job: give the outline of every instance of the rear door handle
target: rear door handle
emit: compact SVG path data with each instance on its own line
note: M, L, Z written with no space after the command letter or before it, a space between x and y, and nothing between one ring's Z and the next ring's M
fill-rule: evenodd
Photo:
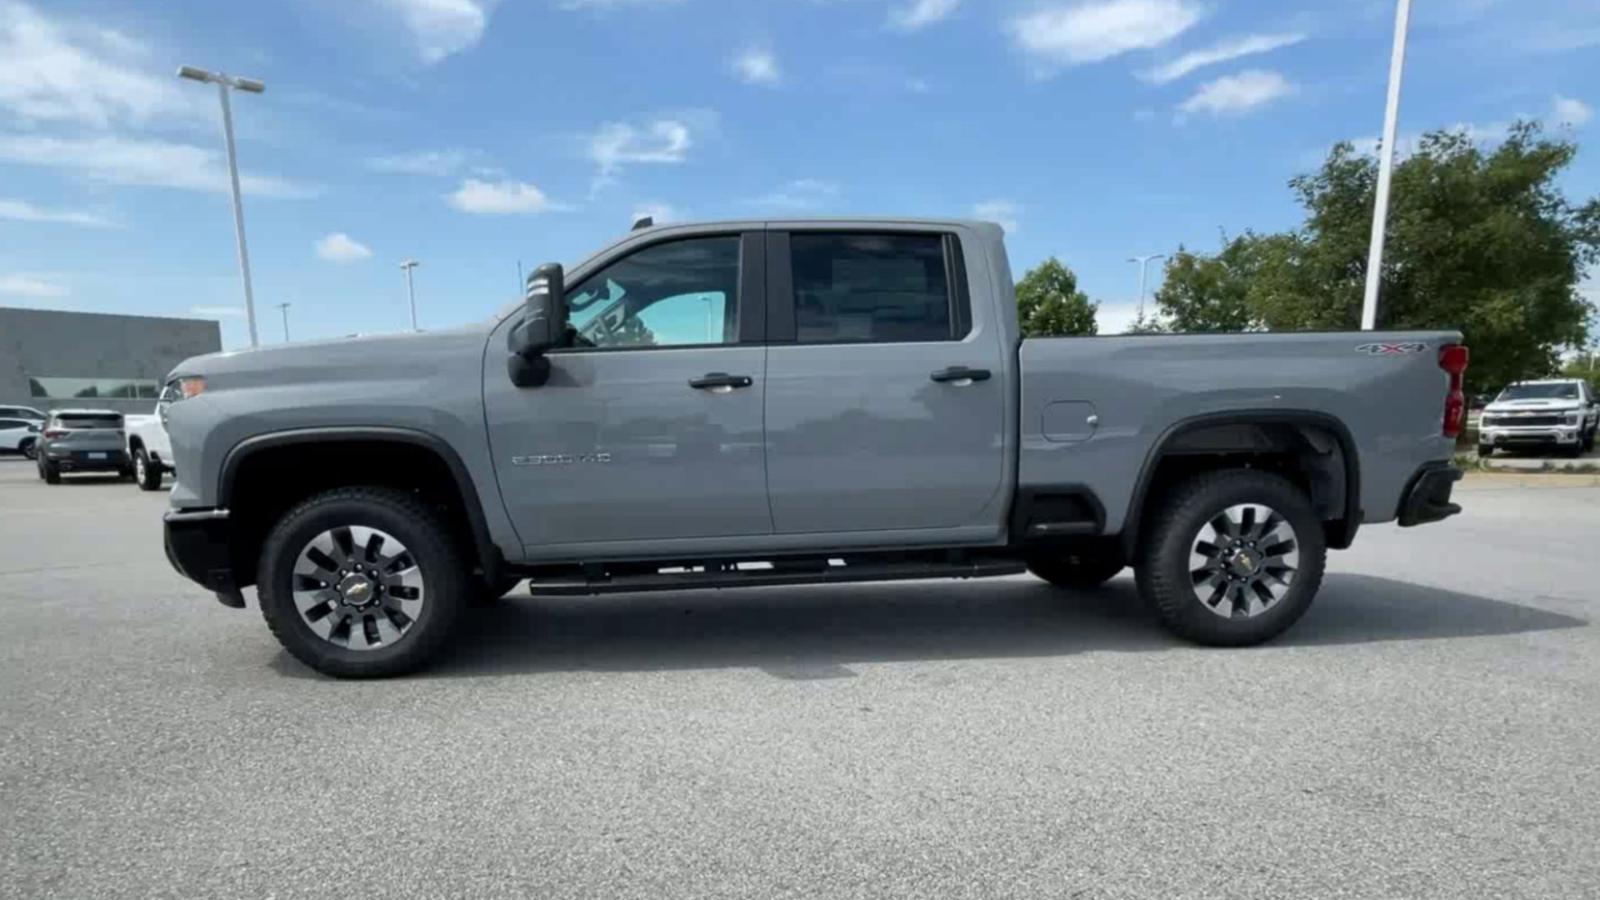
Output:
M742 375L732 375L721 372L712 372L698 378L693 378L688 381L689 387L700 390L709 390L720 393L725 393L737 388L749 387L753 384L753 380L750 376Z
M990 370L979 368L971 368L963 366L951 366L931 373L930 378L935 382L945 383L954 382L968 383L987 380L992 376Z

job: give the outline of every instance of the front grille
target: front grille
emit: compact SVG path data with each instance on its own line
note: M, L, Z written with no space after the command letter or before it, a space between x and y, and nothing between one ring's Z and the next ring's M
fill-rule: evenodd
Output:
M1561 425L1565 423L1565 415L1536 415L1514 416L1499 415L1501 416L1485 416L1482 423L1487 426L1520 427L1532 427Z

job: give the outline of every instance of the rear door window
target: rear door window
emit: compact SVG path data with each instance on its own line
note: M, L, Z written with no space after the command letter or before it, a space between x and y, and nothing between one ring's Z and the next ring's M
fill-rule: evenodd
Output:
M957 308L947 238L941 234L835 233L792 232L789 237L794 298L795 336L799 343L902 342L948 341L964 336L963 316Z

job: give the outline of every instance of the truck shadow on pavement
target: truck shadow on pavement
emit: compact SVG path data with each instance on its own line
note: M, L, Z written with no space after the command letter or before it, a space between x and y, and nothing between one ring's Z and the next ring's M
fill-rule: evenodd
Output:
M1069 593L1029 579L696 591L583 598L530 597L523 593L470 613L453 651L428 671L433 676L481 676L544 671L642 671L736 667L756 667L776 677L799 680L853 676L850 663L1065 655L1085 651L1172 651L1191 646L1167 634L1143 608L1130 577L1123 576L1100 590ZM1533 607L1371 576L1329 575L1311 612L1271 648L1486 636L1581 627L1586 620ZM283 666L300 669L285 653Z

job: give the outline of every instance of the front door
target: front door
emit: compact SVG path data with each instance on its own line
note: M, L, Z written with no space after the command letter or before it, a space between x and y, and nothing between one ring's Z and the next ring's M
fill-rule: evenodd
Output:
M485 368L485 400L491 447L503 497L529 557L569 555L590 544L597 553L626 554L626 542L771 534L763 451L764 349L750 327L748 303L763 301L760 273L761 234L709 234L653 243L626 251L569 289L567 299L573 336L570 345L548 352L552 372L546 385L515 388L492 358Z
M991 310L971 308L959 238L954 234L926 231L864 233L797 229L768 237L769 345L766 392L769 494L777 533L903 532L889 543L980 540L999 535L1008 497L1004 487L1005 370Z

